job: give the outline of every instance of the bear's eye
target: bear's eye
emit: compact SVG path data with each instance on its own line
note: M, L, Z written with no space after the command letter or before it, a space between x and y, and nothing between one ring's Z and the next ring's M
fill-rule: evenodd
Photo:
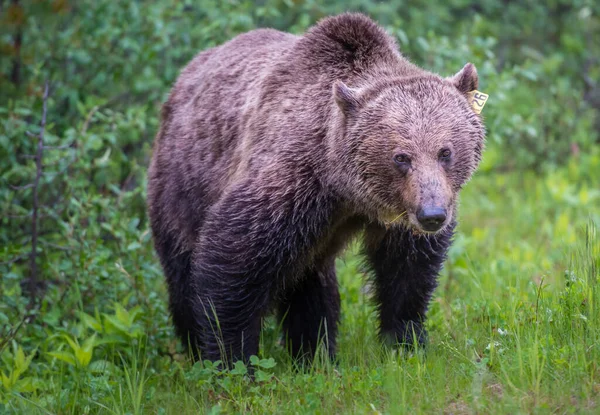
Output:
M446 162L450 160L452 154L450 149L445 148L439 151L439 159L442 161Z
M394 157L394 162L400 166L405 166L409 165L411 161L409 156L406 154L400 153L402 154L396 154Z

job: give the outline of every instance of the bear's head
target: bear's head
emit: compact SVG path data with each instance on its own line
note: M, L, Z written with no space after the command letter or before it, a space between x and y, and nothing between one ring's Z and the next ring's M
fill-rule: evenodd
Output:
M479 116L472 110L466 95L477 88L478 81L477 72L473 64L468 64L453 77L443 79L435 75L401 78L381 79L358 88L352 88L337 80L333 86L333 96L338 107L343 137L339 137L336 151L346 178L344 187L357 207L373 219L385 224L400 223L418 232L437 232L443 230L455 217L458 192L470 178L480 161L484 143L485 129Z

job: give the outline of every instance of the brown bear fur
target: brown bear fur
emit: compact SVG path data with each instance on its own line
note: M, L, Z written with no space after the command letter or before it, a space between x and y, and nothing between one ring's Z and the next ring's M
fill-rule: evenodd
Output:
M200 53L183 70L163 108L161 127L156 139L149 173L148 204L155 244L168 281L171 313L179 336L204 358L230 363L257 353L261 320L273 307L279 314L293 356L311 356L321 340L332 357L334 353L340 302L333 260L350 238L363 230L365 260L372 270L382 336L395 343L423 342L426 338L422 323L454 230L457 194L479 164L484 140L484 126L467 102L466 94L477 87L477 72L469 63L453 78L443 78L413 65L400 54L394 39L367 17L359 14L344 14L322 20L301 37L264 28L243 34L221 46Z

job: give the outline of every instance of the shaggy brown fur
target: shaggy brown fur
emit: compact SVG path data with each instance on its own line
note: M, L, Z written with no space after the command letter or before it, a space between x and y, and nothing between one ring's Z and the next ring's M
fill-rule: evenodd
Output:
M418 68L400 55L393 39L371 20L361 14L345 14L323 20L301 37L263 28L239 36L222 46L202 52L183 70L164 107L149 174L148 203L155 244L169 283L171 311L178 334L209 359L223 359L228 363L257 353L261 319L273 306L278 310L292 354L311 356L322 339L333 357L339 312L339 297L334 265L335 257L351 236L364 229L366 259L373 271L383 336L396 343L424 342L423 319L452 235L457 194L479 164L484 140L484 129L480 118L471 110L465 95L478 86L475 67L468 63L456 76L446 79Z

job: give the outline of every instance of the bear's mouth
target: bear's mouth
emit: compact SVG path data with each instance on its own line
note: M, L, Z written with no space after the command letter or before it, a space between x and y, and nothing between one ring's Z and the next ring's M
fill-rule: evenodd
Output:
M410 230L415 234L436 234L442 232L447 226L450 221L451 212L448 213L448 218L444 222L432 229L433 228L426 229L419 221L415 212L406 210L400 213L394 213L388 212L379 220L387 229L398 226L406 228Z
M415 233L422 234L437 234L444 231L448 225L451 221L452 215L453 213L451 208L447 208L449 209L444 209L444 219L438 223L430 226L425 226L418 218L416 213L412 212L407 213L409 225Z

